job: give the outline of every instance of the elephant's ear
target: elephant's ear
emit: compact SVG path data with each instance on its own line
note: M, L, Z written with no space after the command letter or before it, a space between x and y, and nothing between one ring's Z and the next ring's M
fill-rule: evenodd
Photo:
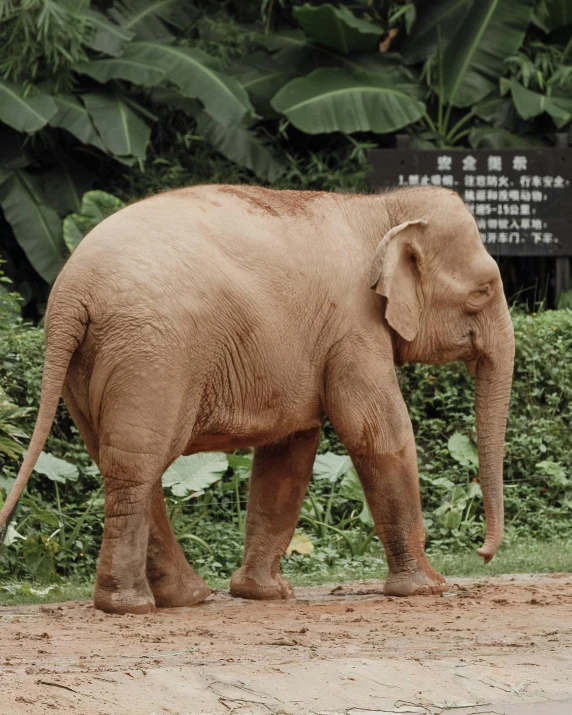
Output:
M420 287L420 270L422 270L423 258L418 244L415 240L416 233L423 227L427 226L427 221L420 219L408 221L390 229L377 247L371 268L370 285L375 291L387 299L385 316L390 326L405 340L412 341L415 337L419 328L420 318L423 306L423 298Z

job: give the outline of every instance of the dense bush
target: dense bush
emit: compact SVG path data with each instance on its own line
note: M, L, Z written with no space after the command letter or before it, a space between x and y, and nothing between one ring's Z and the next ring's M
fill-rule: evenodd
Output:
M572 364L572 310L534 314L517 313L513 316L517 337L517 355L505 463L505 486L508 539L529 536L542 539L570 535L572 519ZM472 380L460 363L437 368L423 365L405 365L399 375L414 426L418 446L420 481L430 549L452 549L480 542L484 532L483 511L477 476ZM9 544L0 553L0 577L54 580L64 575L88 580L94 572L103 524L101 480L89 458L64 406L60 408L45 451L77 467L58 472L59 464L42 464L43 474L34 473L14 523ZM205 575L226 576L237 567L241 556L250 455L229 455L230 469L225 455L215 455L203 463L183 462L166 480L165 494L173 525L191 562ZM349 462L330 453L343 454L343 448L329 426L325 426L312 482L300 521L299 549L306 552L309 538L315 547L312 555L292 554L285 567L291 571L308 571L357 559L363 566L378 558L381 550L360 488ZM43 331L13 317L0 323L0 384L10 402L31 411L8 416L19 430L14 439L25 444L20 432L31 435L39 399L43 352ZM3 452L0 441L0 496L8 489L17 470L17 460ZM0 292L0 309L14 316L13 300ZM3 425L0 404L0 436Z

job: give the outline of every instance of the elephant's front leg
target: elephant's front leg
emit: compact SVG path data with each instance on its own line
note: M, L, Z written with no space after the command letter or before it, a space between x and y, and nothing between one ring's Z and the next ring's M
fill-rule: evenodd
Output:
M255 453L249 493L245 548L242 566L236 571L231 580L230 591L233 596L254 599L285 599L293 596L292 586L280 574L280 561L291 541L311 474L320 434L320 427L294 434L282 442L258 448Z
M211 592L208 586L189 564L173 532L166 510L161 482L157 482L152 491L149 536L147 551L146 573L156 606L162 608L194 605L205 600Z
M403 596L426 593L437 593L443 590L445 579L432 568L424 552L425 536L420 496L416 450L411 423L393 371L375 380L376 368L372 365L368 375L367 364L361 367L367 378L355 378L352 393L343 385L333 389L329 401L328 413L334 427L347 448L359 475L379 536L384 546L389 569L384 591L386 595Z
M373 450L367 455L353 449L349 449L360 478L376 527L377 532L385 548L389 571L384 590L385 595L404 596L427 593L440 593L446 580L433 569L424 551L425 537L419 489L415 446L411 437L403 448L394 452Z

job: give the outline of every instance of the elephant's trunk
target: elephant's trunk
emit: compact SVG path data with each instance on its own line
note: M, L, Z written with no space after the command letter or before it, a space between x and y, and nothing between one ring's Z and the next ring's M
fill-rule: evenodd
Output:
M505 432L509 406L514 360L514 334L511 318L505 303L500 326L495 326L494 346L489 346L477 365L475 386L476 414L480 480L482 488L486 520L486 536L483 546L477 551L487 564L493 558L501 542L504 523L503 490L503 464Z

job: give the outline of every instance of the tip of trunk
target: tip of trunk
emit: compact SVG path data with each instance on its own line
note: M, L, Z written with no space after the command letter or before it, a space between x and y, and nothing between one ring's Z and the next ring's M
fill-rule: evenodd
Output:
M496 553L500 544L500 537L499 539L491 540L486 539L482 547L477 550L477 554L483 558L485 564L489 563L492 559Z

